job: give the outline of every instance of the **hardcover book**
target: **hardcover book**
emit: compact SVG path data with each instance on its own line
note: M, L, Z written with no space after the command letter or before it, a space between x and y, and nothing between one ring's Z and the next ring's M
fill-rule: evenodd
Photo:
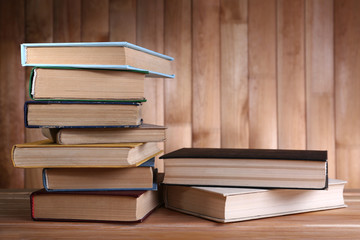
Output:
M155 168L155 159L153 158L136 167L122 168L43 168L43 183L45 190L49 192L56 191L107 191L130 190L157 190L156 174L157 172Z
M123 222L142 222L153 211L159 206L159 197L157 191L115 191L93 192L47 192L43 189L32 193L30 197L31 207L31 216L33 220L50 221L79 221L108 222L118 221Z
M42 127L55 128L103 128L126 127L135 127L140 125L142 121L142 117L141 112L142 104L138 102L97 102L61 101L27 101L24 106L25 126L29 128L38 128Z
M234 222L278 216L315 211L346 207L343 196L343 190L346 182L341 180L330 179L328 190L301 190L275 189L271 190L267 189L233 188L197 187L179 186L165 185L165 206L171 209L218 222Z
M138 127L132 128L88 128L84 129L70 128L65 128L61 129L57 128L42 128L42 134L49 139L59 144L78 144L117 143L140 142L161 142L165 140L165 133L166 127L157 125L149 124L142 124Z
M327 151L303 150L282 150L260 149L200 148L183 148L159 157L164 159L164 166L165 174L164 183L169 184L203 186L214 186L243 187L276 188L311 189L326 189L328 177L327 172Z
M173 78L173 58L150 50L127 42L80 42L76 43L27 43L21 44L21 61L23 66L54 67L98 68L105 69L131 70L144 71L148 71L147 76L154 77L164 77Z
M34 100L75 100L79 101L83 100L90 101L145 101L144 94L144 86L145 74L148 72L130 71L91 69L65 68L40 68L36 67L32 69L29 84L29 89L30 97Z
M13 146L11 158L15 167L30 168L107 168L130 167L137 166L161 153L161 151L155 142L141 143L102 144L74 145L62 145L54 143L48 140L44 140L31 143L17 144Z

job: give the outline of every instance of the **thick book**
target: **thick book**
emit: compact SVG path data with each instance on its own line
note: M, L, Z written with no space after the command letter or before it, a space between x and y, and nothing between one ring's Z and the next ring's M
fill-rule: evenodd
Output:
M31 168L107 168L130 167L137 166L161 153L161 151L155 142L141 143L104 144L72 145L62 145L54 143L49 140L44 140L40 141L14 145L12 151L11 156L14 167Z
M103 222L141 222L155 210L159 205L159 197L157 191L115 191L93 192L47 192L43 189L32 193L30 197L31 207L31 216L33 220L46 221L80 221Z
M328 180L327 167L327 151L305 150L285 150L263 149L242 149L220 148L183 148L159 157L164 159L164 168L165 174L164 183L169 184L203 186L250 187L269 188L318 189L326 189Z
M142 124L138 127L132 128L88 128L84 129L70 128L42 128L42 134L49 139L59 144L86 144L109 143L118 143L141 142L160 142L164 141L166 137L165 133L166 127L157 125L149 124Z
M21 62L23 66L54 67L66 67L89 68L110 69L127 70L148 71L147 76L154 77L164 77L173 78L173 58L145 48L126 42L80 42L76 43L27 43L21 44Z
M346 207L343 196L343 190L346 182L341 180L330 179L328 190L303 190L275 189L271 190L267 189L231 188L198 187L180 186L166 185L164 198L165 206L171 209L218 222L234 222L293 214Z
M64 68L44 68L34 67L30 75L29 86L29 91L30 97L34 100L61 100L92 101L145 101L144 94L144 82L146 72L94 69Z
M157 169L155 169L155 158L153 158L136 167L122 168L43 168L43 183L45 190L49 192L64 191L107 191L130 190L157 190L157 184L156 179Z
M142 122L142 113L141 115L142 104L138 102L90 102L86 101L82 102L74 101L27 101L24 105L25 126L29 128L38 128L42 127L51 128L104 128L127 127L138 127Z

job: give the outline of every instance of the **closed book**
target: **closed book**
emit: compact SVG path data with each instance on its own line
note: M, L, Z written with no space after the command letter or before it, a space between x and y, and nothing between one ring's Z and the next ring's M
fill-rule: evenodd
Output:
M92 192L47 192L43 189L32 193L30 197L31 207L31 216L33 220L46 221L80 221L103 222L142 222L148 216L159 206L159 197L157 191L114 191Z
M38 128L42 127L53 128L104 128L127 127L135 127L140 125L142 121L142 113L141 115L142 104L138 102L104 102L72 101L27 101L24 106L25 126L29 128Z
M44 68L34 67L30 75L29 88L30 97L34 100L71 100L104 101L145 101L144 94L144 86L145 74L148 72L111 70L95 69L63 68Z
M320 189L326 189L328 180L327 169L327 151L305 150L285 150L263 149L242 149L220 148L183 148L159 157L164 159L164 168L165 174L164 183L169 184L204 186L250 187L269 188Z
M173 78L173 58L145 48L126 42L79 42L75 43L27 43L21 44L21 61L23 66L54 67L66 67L89 68L110 69L127 70L148 71L147 76L154 77L164 77Z
M44 140L40 141L14 145L12 151L11 157L15 167L30 168L107 168L130 167L137 166L161 153L161 151L155 142L143 143L102 144L72 145L62 145L54 143L49 140Z
M62 191L107 191L130 190L157 190L157 186L156 177L157 169L154 168L155 164L155 159L153 158L136 167L122 168L43 168L43 183L45 190L49 192Z
M233 222L272 217L300 213L331 209L346 207L343 196L343 190L346 182L341 180L329 179L329 186L327 190L318 190L268 189L234 188L198 187L181 186L165 185L165 195L164 199L166 207L178 211L218 222Z
M139 127L129 128L88 128L84 129L72 128L42 128L42 134L49 139L60 144L81 144L114 143L144 142L160 142L164 141L166 137L165 134L166 127L157 125L143 123Z

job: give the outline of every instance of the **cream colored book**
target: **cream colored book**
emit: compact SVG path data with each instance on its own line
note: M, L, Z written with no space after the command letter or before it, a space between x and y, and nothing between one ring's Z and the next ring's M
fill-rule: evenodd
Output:
M80 168L95 168L128 167L137 166L155 156L161 153L161 151L155 142L143 143L104 144L72 145L62 145L53 143L49 140L40 141L31 143L17 144L13 147L11 157L15 167L30 168L63 168L67 167Z
M71 128L65 128L61 129L55 128L42 128L42 134L49 139L60 144L81 144L114 143L144 142L159 142L164 141L166 137L165 134L166 127L157 125L149 124L142 124L138 127L132 128L85 128L81 129Z
M165 190L165 206L171 209L218 222L234 222L293 214L307 212L346 207L343 196L343 190L346 182L341 180L330 179L328 190L303 190L275 189L271 190L265 189L237 188L192 187L166 185Z

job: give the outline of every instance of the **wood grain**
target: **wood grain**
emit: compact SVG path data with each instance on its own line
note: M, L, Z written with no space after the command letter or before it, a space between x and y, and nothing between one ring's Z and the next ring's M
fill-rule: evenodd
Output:
M217 223L163 208L159 208L142 223L136 224L110 223L53 222L31 221L30 216L29 191L20 192L0 192L0 206L4 206L0 210L0 239L52 239L61 237L63 239L131 239L253 239L351 239L357 239L360 234L360 225L358 221L360 214L360 192L358 190L344 194L345 202L349 207L338 209L299 214L226 224Z
M192 76L193 82L192 121L193 126L192 131L193 147L220 147L220 142L221 138L220 133L220 36L220 27L219 23L220 13L220 2L217 0L212 1L200 0L195 0L192 5L192 59L193 69Z
M110 38L109 36L110 41L124 41L129 42L135 44L136 42L136 4L136 0L110 0L109 4L110 24L109 29L110 27Z
M167 128L166 133L165 152L170 152L183 147L191 147L192 141L192 106L192 83L191 72L192 68L191 61L191 56L192 52L191 45L191 0L171 0L165 2L165 21L164 32L165 36L164 43L165 54L172 56L175 60L175 79L168 79L164 80L165 84L165 124Z
M81 13L82 11L81 18L81 40L85 42L103 42L109 41L109 0L83 0L81 6L82 6Z
M355 0L340 1L336 0L335 3L335 92L335 98L336 146L336 171L337 177L348 181L347 187L356 188L360 185L359 171L360 173L360 126L359 122L360 116L360 80L360 70L359 66L360 58L359 50L360 34L360 17L359 13L360 9L360 2Z
M54 0L53 5L54 10L53 37L53 42L79 42L81 39L81 0Z
M334 39L333 24L334 20L333 15L333 1L324 0L316 1L306 0L306 14L306 77L306 135L307 149L328 150L329 177L335 178L335 124L334 113L335 109L334 100L334 72L330 69L334 69Z
M236 148L245 148L249 147L249 114L248 97L249 95L248 78L248 5L247 0L237 1L239 0L221 0L220 30L221 54L220 65L221 79L220 83L221 91L221 107L221 147Z
M278 127L278 147L284 149L306 149L306 127L305 94L305 68L304 64L305 60L304 21L305 23L304 10L304 1L300 0L287 1L285 0L279 0L277 6L277 24L278 28L277 37L277 85Z
M28 43L36 43L53 42L53 1L43 0L31 0L26 2L26 17L25 40ZM41 176L42 169L25 169L25 188L42 188L42 174ZM44 138L41 133L40 129L33 129L27 128L25 132L25 142L31 142L40 140ZM26 84L24 85L26 100L30 100L28 91L29 85L29 79L31 67L26 67Z
M277 76L276 61L277 57L276 26L276 0L253 0L249 2L249 24L248 28L249 46L249 126L250 131L249 144L251 148L262 148L277 149Z
M0 24L1 28L0 35L0 89L0 162L0 188L20 188L24 187L24 169L14 169L11 159L11 150L13 145L19 143L23 143L25 139L24 132L23 107L25 97L25 69L21 67L20 60L20 45L24 40L24 21L25 15L24 8L25 2L20 0L14 1L0 1Z

